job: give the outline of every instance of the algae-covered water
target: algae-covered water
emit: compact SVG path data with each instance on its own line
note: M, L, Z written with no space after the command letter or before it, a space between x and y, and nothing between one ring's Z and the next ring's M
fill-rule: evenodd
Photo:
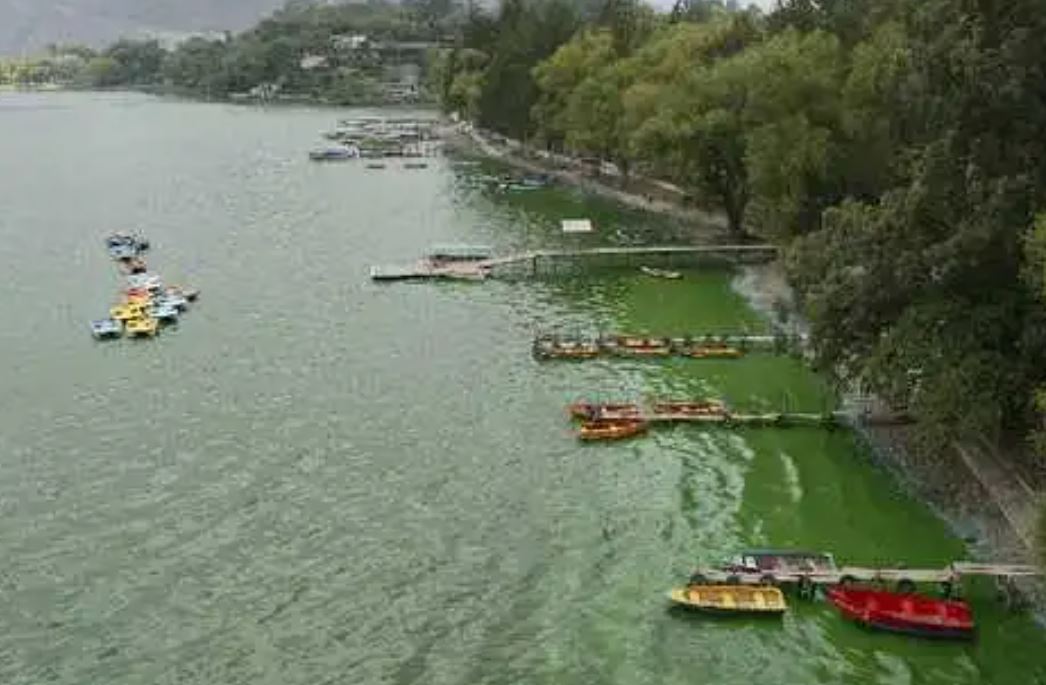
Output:
M541 331L756 329L766 326L731 288L732 273L704 269L674 283L627 272L538 281L378 286L366 279L369 265L410 260L433 242L488 243L501 249L667 239L663 223L556 189L515 196L489 194L466 181L477 170L440 159L421 171L310 164L303 153L342 112L300 109L253 109L116 95L0 95L0 274L0 359L0 683L160 683L414 683L991 684L1046 682L1046 641L1026 618L1006 614L986 586L970 588L980 633L973 644L930 643L862 631L821 602L800 602L780 621L713 620L669 611L664 593L696 564L713 562L746 544L824 548L846 562L942 565L964 555L961 542L868 461L845 430L668 428L624 444L582 445L574 439L562 407L574 399L721 396L740 408L822 411L834 402L823 382L793 358L755 355L740 361L538 363L530 357L531 337ZM85 323L107 311L120 282L100 243L110 230L138 227L154 240L149 264L173 281L199 285L204 296L180 325L154 341L93 343ZM598 235L562 237L557 221L564 216L592 216Z

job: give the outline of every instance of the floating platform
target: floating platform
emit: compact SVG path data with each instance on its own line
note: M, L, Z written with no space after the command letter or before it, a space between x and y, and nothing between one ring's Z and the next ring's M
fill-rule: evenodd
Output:
M441 280L454 280L481 281L486 279L488 273L475 262L461 262L436 265L424 260L413 265L399 266L381 266L371 267L370 274L371 279L375 281Z
M801 349L805 342L805 337L784 334L760 335L725 333L708 333L679 336L641 336L626 334L608 334L597 336L540 335L535 337L532 346L532 351L535 358L542 361L549 360L589 359L601 356L620 357L669 357L674 356L699 359L735 359L754 349L766 351L781 352Z
M820 570L809 572L737 572L715 567L700 567L691 575L691 583L758 585L791 584L810 586L837 585L855 582L893 584L903 587L913 584L956 584L966 577L991 577L1008 580L1038 576L1043 573L1035 566L1018 564L955 562L943 568L933 569L846 566L831 570Z

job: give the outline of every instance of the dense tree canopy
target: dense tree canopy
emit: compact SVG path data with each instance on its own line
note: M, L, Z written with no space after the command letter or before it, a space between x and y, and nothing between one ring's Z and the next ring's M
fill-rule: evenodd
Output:
M669 14L644 16L625 0L605 0L568 38L561 31L529 49L511 40L471 44L466 30L461 48L478 48L484 56L447 77L449 83L482 83L486 98L475 96L475 88L460 88L444 103L489 127L583 155L593 155L681 183L700 201L722 208L732 229L778 242L786 249L790 275L811 318L818 361L844 383L859 383L916 416L922 445L931 452L966 436L999 436L1033 432L1046 455L1046 336L1046 218L1033 219L1046 210L1046 16L1033 0L973 3L962 0L781 0L769 15L718 2L680 1ZM515 0L482 24L497 35L530 36L521 24L539 25L539 4ZM518 94L509 113L497 107L509 89ZM522 72L530 64L532 85Z

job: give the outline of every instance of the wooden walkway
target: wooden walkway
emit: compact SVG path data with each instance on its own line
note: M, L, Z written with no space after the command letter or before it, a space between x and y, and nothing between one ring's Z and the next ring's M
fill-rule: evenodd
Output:
M487 260L447 264L435 267L425 260L403 266L379 266L371 268L371 279L376 280L431 280L448 278L474 280L482 280L488 277L508 277L519 274L534 276L544 272L557 273L563 263L574 265L599 260L610 266L630 268L638 268L640 261L655 259L662 263L667 259L674 265L684 260L695 262L708 261L725 261L737 263L759 263L775 260L779 251L773 245L706 245L694 246L604 247L571 250L537 250L496 257Z
M898 584L905 583L941 584L945 583L956 584L965 578L974 577L991 577L1005 581L1042 575L1035 566L1015 564L956 562L943 568L937 569L881 568L846 566L831 571L766 573L738 573L714 567L703 567L696 570L691 578L702 577L702 582L750 585L788 583L822 585L832 585L854 581L858 582Z

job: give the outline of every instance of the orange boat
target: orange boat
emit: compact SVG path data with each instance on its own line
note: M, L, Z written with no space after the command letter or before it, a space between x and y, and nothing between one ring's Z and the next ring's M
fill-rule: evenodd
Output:
M706 400L704 401L668 401L655 403L652 407L654 413L661 414L696 416L726 416L727 408L723 402L716 400Z
M619 353L623 354L639 356L668 356L671 352L671 343L667 339L659 338L644 338L638 337L624 336L619 338L615 341Z
M582 441L599 441L624 439L644 433L647 429L647 422L639 420L625 420L617 419L613 420L603 419L598 419L591 421L586 421L580 428L578 436Z
M697 345L686 351L684 355L694 358L716 358L733 359L740 358L743 354L738 348L723 344L707 344L705 345Z
M609 414L615 418L634 418L640 416L641 412L640 407L635 404L600 404L579 402L568 405L568 413L574 418L588 420L595 420L601 418L606 418Z
M594 358L600 354L600 348L593 343L560 341L543 343L535 347L535 356L542 358L585 359Z

